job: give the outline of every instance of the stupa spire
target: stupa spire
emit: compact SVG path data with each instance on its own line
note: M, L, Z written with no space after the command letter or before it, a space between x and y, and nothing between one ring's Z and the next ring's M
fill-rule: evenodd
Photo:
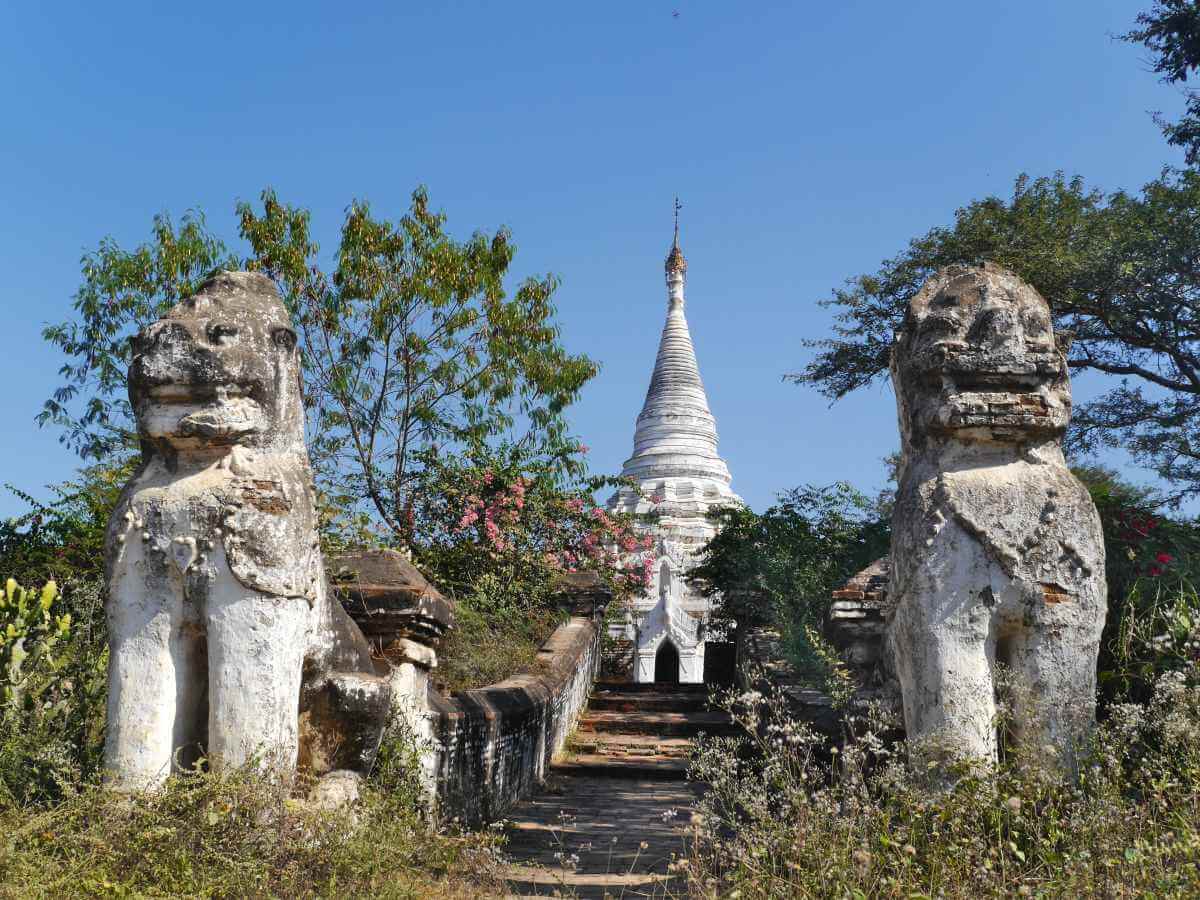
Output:
M677 477L711 479L727 485L731 482L728 468L717 452L718 439L715 421L710 410L684 311L684 284L687 265L679 244L678 212L682 207L676 197L674 239L665 264L668 299L667 319L662 332L653 372L642 410L636 421L633 456L624 464L622 475L634 478Z
M682 286L687 264L679 245L679 211L683 208L677 196L674 202L674 237L672 247L665 261L665 268L669 286L673 272L679 274L680 296L682 300Z
M649 387L636 422L632 454L623 467L621 475L636 483L616 490L607 503L610 510L632 513L656 513L652 522L641 529L654 538L657 548L656 570L645 590L631 599L631 617L609 633L633 642L632 676L639 682L652 681L664 675L687 683L704 681L705 631L699 626L712 612L712 599L695 591L685 579L699 552L718 529L706 514L714 506L742 503L731 487L730 471L719 455L717 429L708 402L684 312L684 286L687 264L680 246L678 199L674 200L674 236L665 263L668 306ZM673 645L679 656L673 672L660 668L671 664L658 658L665 641Z

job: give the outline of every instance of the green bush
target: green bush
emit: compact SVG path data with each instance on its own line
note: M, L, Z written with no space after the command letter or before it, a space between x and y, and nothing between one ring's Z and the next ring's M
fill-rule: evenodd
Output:
M779 495L778 503L761 514L739 506L719 508L709 514L720 530L702 549L699 563L688 576L701 593L718 601L711 627L765 625L778 628L784 637L785 649L800 672L817 683L828 673L812 635L819 634L831 601L831 591L855 573L889 552L890 525L877 504L848 484L839 482L829 486L806 485Z
M55 802L78 791L96 772L100 763L104 724L106 649L103 629L94 626L104 615L98 586L69 582L61 595L54 581L38 591L26 591L10 578L0 599L0 807ZM67 611L66 595L72 595L71 607L83 615L76 619Z

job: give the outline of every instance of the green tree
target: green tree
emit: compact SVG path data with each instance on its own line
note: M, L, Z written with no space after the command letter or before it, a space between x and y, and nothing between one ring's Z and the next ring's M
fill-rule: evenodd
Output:
M73 319L45 329L45 337L64 355L63 385L45 405L40 421L64 427L64 439L86 455L101 456L132 441L133 425L123 394L129 336L189 293L217 266L259 269L274 279L293 315L303 343L311 451L321 485L333 505L343 508L363 505L403 541L411 538L412 491L427 450L451 451L481 441L508 439L533 449L551 449L566 443L564 410L598 369L587 357L567 353L560 343L553 296L557 283L553 277L527 278L510 292L506 286L514 249L507 229L457 242L444 231L445 216L431 211L425 191L416 190L408 213L394 223L375 217L366 203L350 204L331 270L324 271L306 210L282 203L270 189L262 193L260 210L247 203L238 204L239 231L250 253L239 261L196 213L187 215L177 230L165 215L156 219L152 241L128 252L109 239L84 257Z
M1074 334L1068 362L1073 371L1098 371L1121 379L1105 395L1076 409L1069 439L1074 450L1089 450L1100 444L1124 447L1173 486L1172 501L1200 493L1200 270L1195 263L1200 257L1200 172L1168 171L1137 194L1105 194L1059 174L1050 178L1018 178L1011 198L987 197L957 210L953 226L933 228L873 273L854 277L822 304L837 309L833 337L805 342L820 351L804 369L788 378L813 385L835 400L886 375L894 333L900 326L909 300L935 271L949 264L979 264L987 259L1008 267L1034 285L1049 301L1057 328Z
M889 552L890 524L879 516L878 505L846 483L823 487L803 486L780 495L779 502L760 515L742 506L719 508L710 514L720 530L701 551L699 561L688 577L702 594L719 599L714 625L770 625L781 629L797 663L810 670L817 662L804 630L808 625L819 631L830 603L831 591L850 576Z
M1153 70L1161 75L1161 80L1167 84L1187 84L1200 66L1200 7L1192 0L1157 0L1150 11L1139 14L1136 20L1138 27L1122 36L1125 41L1144 44L1153 54ZM1155 117L1169 143L1183 149L1189 166L1200 162L1200 92L1185 87L1186 105L1184 115L1176 122L1171 122L1160 116Z

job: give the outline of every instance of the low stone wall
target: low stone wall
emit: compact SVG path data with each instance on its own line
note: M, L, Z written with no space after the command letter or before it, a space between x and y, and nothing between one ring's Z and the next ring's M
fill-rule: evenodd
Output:
M420 779L439 816L477 826L497 819L544 780L551 757L562 748L586 703L600 663L603 613L611 597L597 576L588 572L562 576L556 588L557 602L573 616L553 633L539 649L535 674L518 675L493 685L444 697L432 684L441 637L453 626L453 605L398 551L374 549L343 554L333 558L330 573L348 611L368 638L378 659L387 663L392 701L392 736L414 740L420 756Z
M511 806L544 780L551 757L562 748L587 701L600 659L600 630L592 617L574 616L551 635L538 654L539 675L519 675L485 688L463 691L449 698L430 692L435 759L433 767L440 815L476 825L499 819Z
M843 660L854 687L848 706L849 710L862 712L872 705L887 715L899 716L900 696L885 638L887 593L890 562L885 556L855 575L831 594L831 602L822 630L824 638ZM829 694L808 685L786 658L779 633L768 628L746 629L738 635L736 659L737 683L743 689L781 692L786 696L791 713L837 741L843 737L843 713L834 708Z
M791 715L808 723L822 733L833 738L841 737L840 715L834 708L830 695L810 687L787 659L782 648L782 639L778 631L767 628L740 629L736 641L736 684L740 689L757 691L765 695L782 694L786 699Z

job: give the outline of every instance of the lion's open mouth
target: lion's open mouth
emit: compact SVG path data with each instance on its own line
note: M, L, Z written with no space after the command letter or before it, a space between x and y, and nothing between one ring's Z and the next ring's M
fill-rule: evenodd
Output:
M1045 380L1044 376L1034 373L973 372L969 374L949 375L953 385L954 393L960 394L983 393L991 394L1002 393L1017 395L1034 393Z
M250 397L251 391L248 385L234 384L186 384L172 383L151 387L147 392L150 399L160 405L204 406L223 401Z

